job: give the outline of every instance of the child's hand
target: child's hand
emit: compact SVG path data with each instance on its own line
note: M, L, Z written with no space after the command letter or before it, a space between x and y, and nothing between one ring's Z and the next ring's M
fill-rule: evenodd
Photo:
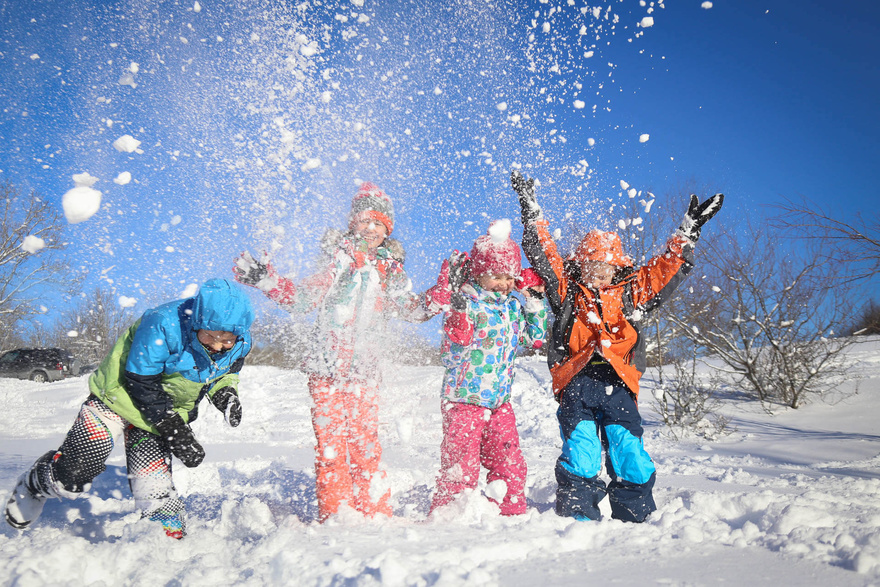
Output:
M274 274L274 270L269 262L268 254L264 252L262 256L261 260L256 260L248 251L244 251L236 260L233 269L234 278L240 283L251 286L260 288L260 282Z
M539 299L543 299L545 290L545 284L542 278L531 267L523 270L520 276L515 283L515 289L527 297L533 297Z
M522 214L522 220L523 226L542 218L542 214L541 207L538 205L534 188L534 178L525 179L518 170L511 171L511 185L518 196Z
M700 203L696 195L692 194L690 200L688 209L677 232L695 242L699 239L702 226L719 211L723 203L724 195L719 193Z
M454 293L459 291L469 277L470 271L470 260L467 252L460 252L456 250L450 255L449 259L445 262L448 266L448 281L450 290Z

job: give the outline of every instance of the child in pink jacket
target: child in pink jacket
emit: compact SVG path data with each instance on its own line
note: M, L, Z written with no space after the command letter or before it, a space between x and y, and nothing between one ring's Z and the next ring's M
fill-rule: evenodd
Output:
M526 510L525 487L527 468L521 451L514 413L510 402L514 360L520 346L541 348L547 326L547 312L541 298L542 283L531 270L521 271L521 251L510 237L510 221L502 220L492 224L487 235L477 238L470 256L456 251L444 264L437 284L427 293L429 304L444 309L443 362L446 368L442 389L443 440L441 447L441 466L430 511L451 502L462 490L477 488L481 465L488 470L487 482L502 480L506 483L506 494L500 504L501 515L523 514ZM516 284L526 299L525 306L512 294Z

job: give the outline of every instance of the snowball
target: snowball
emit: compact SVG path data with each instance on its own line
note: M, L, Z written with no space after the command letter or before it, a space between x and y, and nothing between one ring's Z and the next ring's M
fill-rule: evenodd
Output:
M551 26L549 22L544 22L542 26L542 31L545 33L549 33L551 29Z
M648 141L650 137L649 134L645 133L639 136L639 141L640 143L644 143Z
M30 56L31 61L32 60L37 60L40 58L38 54L36 53L32 54Z
M330 102L331 100L332 95L330 91L323 91L321 95L321 101L326 104Z
M139 72L139 64L136 62L131 62L129 69L130 72L135 74Z
M318 51L317 41L313 41L306 44L300 46L300 52L303 56L308 57L314 56Z
M184 298L194 297L198 291L198 284L192 283L188 284L181 294L181 297Z
M595 145L595 139L593 138L588 138L587 141L588 146L592 147L593 146Z
M433 91L433 92L435 95L439 95L442 93L442 89L439 87L435 87Z
M79 333L78 332L74 330L71 330L66 333L66 335L67 337L74 338L78 337Z
M500 103L496 104L496 108L500 111L506 111L508 106L506 102L498 102Z
M509 219L501 219L493 222L488 229L488 234L491 236L492 240L499 243L505 241L510 237L511 229L511 223Z
M129 297L122 295L118 299L119 306L123 308L127 308L135 306L138 301L134 298Z
M502 501L507 494L508 488L506 482L500 479L497 479L487 484L485 492L486 496L498 502Z
M709 1L704 1L701 5L702 8L707 9L707 10L712 8L713 7L713 3Z
M583 109L585 106L585 102L580 100L575 100L573 103L574 108L577 109Z
M624 190L625 190L629 189L630 185L624 180L620 180L620 187Z
M643 28L648 28L654 25L654 21L653 17L647 16L640 21L639 26Z
M194 3L193 10L195 13L199 13L200 12L202 8L199 2L197 1Z
M310 158L302 165L301 170L304 171L308 171L316 168L321 165L321 160L318 158Z
M133 73L126 72L119 78L118 83L120 85L125 85L129 86L133 89L137 88L138 84L135 82Z
M82 173L73 175L72 178L76 187L90 187L99 180L95 177L86 172Z
M112 181L119 185L125 185L131 182L132 177L130 173L126 171L121 173Z
M75 224L87 220L97 212L100 206L102 192L87 186L78 186L65 193L62 198L62 207L66 218L70 224Z
M22 244L20 245L27 253L34 254L45 247L45 242L42 238L31 235L27 235L23 240Z
M117 151L130 153L136 151L140 145L142 143L134 138L130 135L126 134L113 141L113 146Z

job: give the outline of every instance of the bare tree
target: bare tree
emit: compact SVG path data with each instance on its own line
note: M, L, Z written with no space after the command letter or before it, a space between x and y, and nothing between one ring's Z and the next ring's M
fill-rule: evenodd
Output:
M107 289L95 288L90 295L81 294L79 302L71 309L64 313L55 330L55 345L67 348L85 363L98 363L107 355L118 338L137 318L130 310L119 305L116 294Z
M827 262L816 249L817 242L805 242L803 246L782 248L779 236L746 224L744 233L738 236L731 230L701 245L705 247L701 275L691 277L688 311L670 316L693 343L721 360L729 371L769 409L774 403L796 408L810 395L821 395L835 387L847 375L842 353L853 339L836 337L835 329L842 329L852 304L852 293L848 288L840 287L842 265Z
M70 279L70 270L58 259L58 252L66 248L61 238L64 227L60 214L47 202L33 192L27 197L9 183L0 184L0 350L5 350L16 342L12 339L18 334L17 328L21 320L41 312L38 302L38 292L45 286L51 286L70 291L76 287L76 280Z
M819 241L824 245L819 252L826 260L845 264L850 269L841 276L844 281L859 281L874 278L880 273L880 215L866 216L859 214L853 222L847 222L833 217L819 208L804 200L798 203L787 199L785 204L776 207L783 212L772 220L774 225L785 230L795 239L806 239Z

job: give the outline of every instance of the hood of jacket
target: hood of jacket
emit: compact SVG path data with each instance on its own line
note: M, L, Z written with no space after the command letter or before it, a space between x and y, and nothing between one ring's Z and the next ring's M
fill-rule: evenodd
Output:
M217 278L206 281L201 287L193 303L192 326L195 331L200 329L231 332L237 336L241 336L247 333L254 319L254 312L251 304L245 293L230 280Z

